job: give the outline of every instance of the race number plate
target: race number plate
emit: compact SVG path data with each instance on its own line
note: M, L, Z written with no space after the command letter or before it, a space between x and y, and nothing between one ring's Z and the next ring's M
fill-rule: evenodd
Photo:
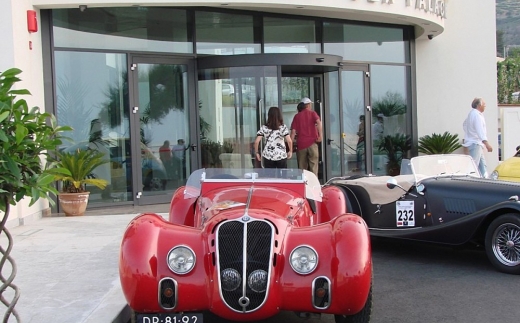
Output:
M203 317L202 313L157 313L153 314L137 314L137 323L203 323Z
M396 201L396 223L397 227L414 227L415 225L414 202L415 201Z

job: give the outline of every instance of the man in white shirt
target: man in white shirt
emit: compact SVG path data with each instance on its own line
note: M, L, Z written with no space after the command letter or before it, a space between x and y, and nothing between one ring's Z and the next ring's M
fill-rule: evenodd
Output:
M481 98L475 98L472 103L472 108L463 124L464 135L463 146L468 148L469 153L475 162L480 172L482 177L488 177L487 169L483 151L485 148L488 152L492 152L493 148L489 143L487 139L487 135L485 119L483 113L486 107L485 101Z
M372 126L372 140L375 141L379 141L383 139L384 135L384 114L380 112L377 116L377 120L376 121Z

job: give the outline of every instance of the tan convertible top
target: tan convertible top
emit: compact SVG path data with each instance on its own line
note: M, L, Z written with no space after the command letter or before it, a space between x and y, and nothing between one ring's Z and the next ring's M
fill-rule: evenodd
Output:
M401 189L397 187L393 189L389 189L386 185L387 181L393 177L389 176L371 176L350 180L337 180L335 183L361 186L366 190L370 198L372 204L387 204L395 201L401 197L405 192ZM399 185L406 190L410 189L415 181L414 175L399 175L394 177Z

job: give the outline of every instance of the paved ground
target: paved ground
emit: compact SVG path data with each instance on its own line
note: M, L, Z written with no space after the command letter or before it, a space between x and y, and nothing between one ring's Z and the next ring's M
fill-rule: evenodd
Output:
M131 207L126 209L111 209L111 213L130 212L125 214L116 214L100 215L104 210L90 211L85 216L75 217L53 216L34 221L26 225L9 229L14 241L11 254L18 268L14 283L21 289L21 295L16 308L24 323L92 323L111 322L126 303L121 292L118 273L118 257L122 234L130 220L143 210ZM168 204L141 209L149 209L155 212L167 212ZM5 279L12 273L8 264L1 274ZM7 245L7 239L3 233L0 238L1 246L5 249ZM2 318L7 308L0 303L0 314ZM9 289L4 295L8 301L13 298ZM8 322L15 322L14 317Z
M80 217L52 217L44 218L10 230L14 240L12 255L18 265L18 272L14 282L21 290L21 297L16 307L24 323L97 323L112 322L126 304L120 289L118 273L118 255L121 238L126 226L134 216L143 211L149 211L166 214L168 205L149 207L89 211L88 215ZM517 322L520 315L518 303L520 296L520 276L503 274L494 270L481 250L461 250L450 248L377 239L373 243L374 279L374 302L372 322L427 323L457 323ZM261 323L295 322L320 323L334 323L332 315L325 315L320 319L303 320L290 313L282 313ZM212 317L207 323L230 322ZM3 234L0 238L0 246L6 248L6 239ZM11 274L7 267L2 273L4 279ZM0 314L2 318L6 307L0 304ZM104 212L123 213L119 214L101 214ZM14 317L8 322L15 322Z

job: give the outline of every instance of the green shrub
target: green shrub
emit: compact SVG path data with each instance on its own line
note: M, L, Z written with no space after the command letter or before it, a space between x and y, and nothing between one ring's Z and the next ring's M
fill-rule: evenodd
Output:
M443 135L434 133L431 135L426 135L419 138L418 147L418 151L427 155L434 154L449 154L460 148L459 138L457 134L450 134L449 132L445 132Z

